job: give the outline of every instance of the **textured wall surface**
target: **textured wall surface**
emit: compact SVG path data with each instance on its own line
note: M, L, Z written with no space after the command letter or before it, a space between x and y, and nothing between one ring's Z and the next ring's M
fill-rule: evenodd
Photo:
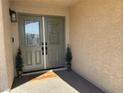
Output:
M9 4L8 0L0 0L0 21L1 19L0 24L0 29L1 27L0 34L0 45L1 43L0 48L0 90L5 90L10 89L12 84L14 75L13 72L13 62L12 49L11 34L9 16Z
M86 78L93 83L102 89L107 93L122 93L122 0L82 0L82 2L71 7L70 18L70 23L71 27L70 32L70 40L72 49L73 57L73 63L72 63L74 71L75 71Z
M25 2L27 4L28 3L29 5L29 3L33 5L35 4L36 5L35 3L37 3L37 6L55 6L59 8L65 8L66 6L66 8L71 6L76 3L80 1L81 0L9 0L13 3L15 3L13 2L18 3L16 2L21 3Z
M5 50L4 37L4 33L3 20L3 10L2 6L3 8L2 4L2 0L0 0L0 21L1 19L0 24L0 30L1 28L0 33L0 45L1 43L0 48L0 91L1 91L9 86L6 84L8 84L7 79L7 75L6 71L7 73L6 65L7 67L5 60ZM4 78L5 81L3 81ZM4 77L3 78L3 76L4 76Z

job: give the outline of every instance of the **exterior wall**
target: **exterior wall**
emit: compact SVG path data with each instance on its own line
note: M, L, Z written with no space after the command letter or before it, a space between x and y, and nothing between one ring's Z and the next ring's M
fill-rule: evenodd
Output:
M81 0L83 1L79 3L70 8L70 23L71 27L70 32L70 39L72 50L73 56L73 60L72 64L73 66L73 70L83 76L96 85L102 89L107 93L122 93L122 0Z
M67 8L58 8L51 6L39 6L38 4L38 7L36 3L35 5L29 4L24 3L26 2L21 2L21 3L17 1L18 2L11 2L10 6L12 7L10 8L14 10L18 13L28 13L42 15L54 15L61 16L65 16L66 23L65 24L65 30L66 34L65 32L66 36L65 34L66 38L66 46L68 42L69 44L69 13ZM17 50L19 46L19 41L18 26L18 22L16 23L11 24L11 28L13 33L12 36L14 37L15 41L13 44L14 57L16 56Z
M8 0L0 0L0 21L1 19L0 24L0 29L1 27L0 34L0 45L1 43L0 48L0 91L2 91L10 89L12 84L14 75L13 72L13 60L12 51L11 36L10 24L9 17L9 4Z

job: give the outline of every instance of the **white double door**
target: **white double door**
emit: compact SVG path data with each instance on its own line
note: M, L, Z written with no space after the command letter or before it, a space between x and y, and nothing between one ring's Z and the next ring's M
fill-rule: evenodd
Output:
M64 17L46 16L42 16L26 15L20 14L19 17L19 29L20 43L20 47L22 52L22 56L24 64L24 69L23 67L24 72L31 71L47 69L53 68L62 67L65 65L64 57L65 53L65 48L64 25Z

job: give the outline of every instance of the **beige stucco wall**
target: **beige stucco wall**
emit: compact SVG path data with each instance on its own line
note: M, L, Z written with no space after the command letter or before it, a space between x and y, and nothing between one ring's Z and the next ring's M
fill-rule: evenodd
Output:
M17 13L28 13L42 15L52 15L61 16L65 16L65 21L66 19L65 26L65 30L66 34L65 32L66 40L66 46L68 42L69 44L69 13L67 8L61 8L52 6L48 6L44 5L43 7L43 5L39 6L39 4L36 4L38 3L31 5L33 4L28 3L30 4L28 4L24 2L19 3L21 2L11 2L11 9L15 10ZM13 45L14 56L16 55L18 47L19 47L19 42L18 27L18 21L17 23L13 23L11 26L13 34L12 34L15 39L15 43L14 41Z
M10 24L9 13L9 4L8 0L0 0L0 30L1 28L0 33L0 45L1 43L0 48L0 91L4 91L5 90L10 89L12 84L14 75L13 72L13 62L12 49L11 34Z
M81 0L83 1L79 3L70 8L70 23L71 27L70 32L70 39L72 50L73 56L73 60L72 64L73 66L73 70L80 74L82 76L83 76L96 85L102 89L107 93L122 93L122 0Z

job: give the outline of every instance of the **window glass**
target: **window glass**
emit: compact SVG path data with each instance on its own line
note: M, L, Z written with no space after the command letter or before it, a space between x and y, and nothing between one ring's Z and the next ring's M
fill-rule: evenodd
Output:
M39 24L41 24L37 21L25 21L25 42L26 46L35 46L39 45L40 41L39 34L40 29Z

